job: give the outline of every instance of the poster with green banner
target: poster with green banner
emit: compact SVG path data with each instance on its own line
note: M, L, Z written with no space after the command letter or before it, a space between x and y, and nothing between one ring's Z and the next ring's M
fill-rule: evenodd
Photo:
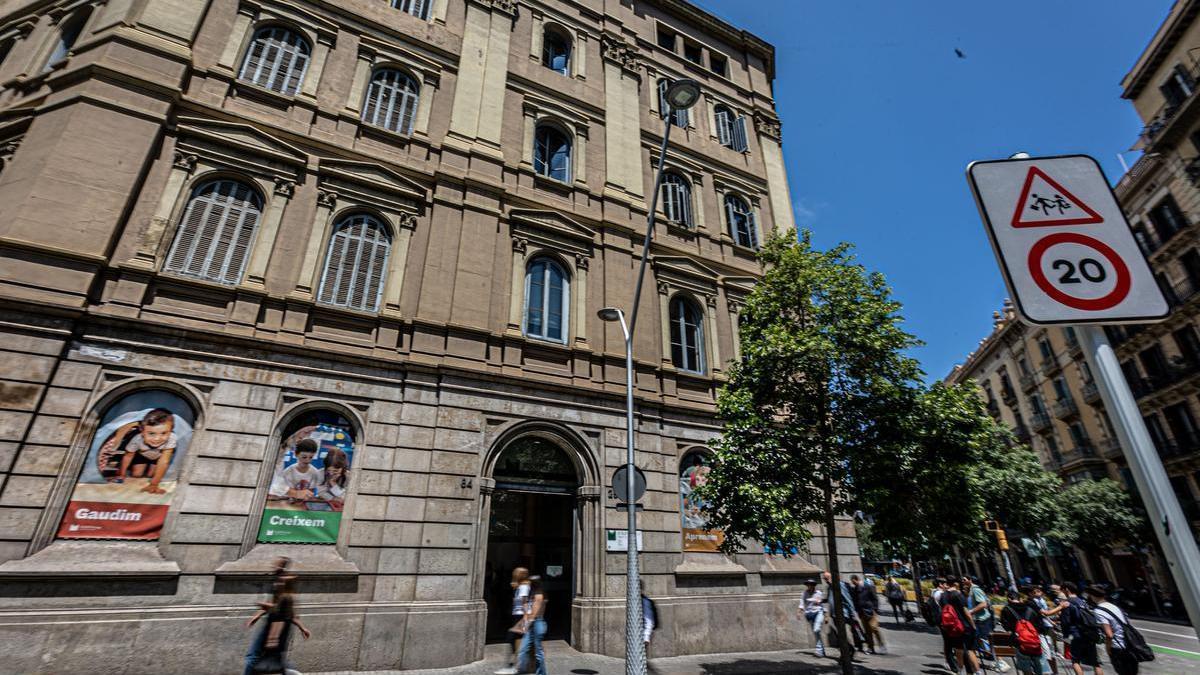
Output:
M331 544L337 541L345 496L349 486L350 468L354 450L353 438L347 426L324 423L301 426L284 440L280 461L272 480L258 535L258 542Z

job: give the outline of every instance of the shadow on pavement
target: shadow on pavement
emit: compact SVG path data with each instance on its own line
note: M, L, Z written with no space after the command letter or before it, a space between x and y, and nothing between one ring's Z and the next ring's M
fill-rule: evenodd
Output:
M837 663L831 659L827 664L809 664L753 659L741 659L736 661L711 664L699 664L704 675L811 675L841 673ZM855 672L864 675L904 675L900 670L869 668L857 663ZM658 675L671 675L661 671Z

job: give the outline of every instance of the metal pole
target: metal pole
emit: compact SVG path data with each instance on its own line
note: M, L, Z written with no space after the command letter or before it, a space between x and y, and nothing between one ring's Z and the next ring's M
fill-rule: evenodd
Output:
M665 157L672 125L671 120L672 113L670 110L664 118L665 126L652 191L651 200L649 205L647 230L645 235L629 323L629 333L632 339L636 325L649 249L655 225L656 209L665 162Z
M645 645L642 639L643 620L639 575L639 555L637 547L635 488L634 457L633 366L631 336L623 316L619 316L625 340L626 362L626 422L627 442L626 471L628 503L627 526L627 602L626 625L626 675L644 675L646 671Z
M1086 358L1092 371L1096 374L1100 392L1155 532L1194 629L1200 630L1200 552L1176 497L1116 356L1103 330L1095 326L1077 326L1084 342Z

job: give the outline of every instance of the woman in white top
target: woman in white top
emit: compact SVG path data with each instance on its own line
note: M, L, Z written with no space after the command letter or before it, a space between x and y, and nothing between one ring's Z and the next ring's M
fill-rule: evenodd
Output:
M825 616L825 599L823 591L819 590L815 579L810 579L805 582L806 586L798 611L803 613L803 618L808 621L815 636L816 656L824 656L825 652L822 634L822 628Z
M527 628L526 623L526 614L528 609L530 593L529 570L523 567L517 567L513 570L512 577L513 601L511 613L515 621L514 625L508 630L508 641L510 645L510 650L509 666L495 671L495 675L514 675L518 672L517 665L517 644L522 638Z

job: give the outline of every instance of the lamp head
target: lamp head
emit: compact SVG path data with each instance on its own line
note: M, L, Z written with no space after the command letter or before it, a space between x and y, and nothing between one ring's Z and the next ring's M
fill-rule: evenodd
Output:
M622 310L611 307L606 307L597 312L598 317L604 321L609 322L613 322L620 321L622 314Z
M700 97L700 85L695 79L684 78L672 82L665 93L665 99L673 110L685 110L693 107Z

